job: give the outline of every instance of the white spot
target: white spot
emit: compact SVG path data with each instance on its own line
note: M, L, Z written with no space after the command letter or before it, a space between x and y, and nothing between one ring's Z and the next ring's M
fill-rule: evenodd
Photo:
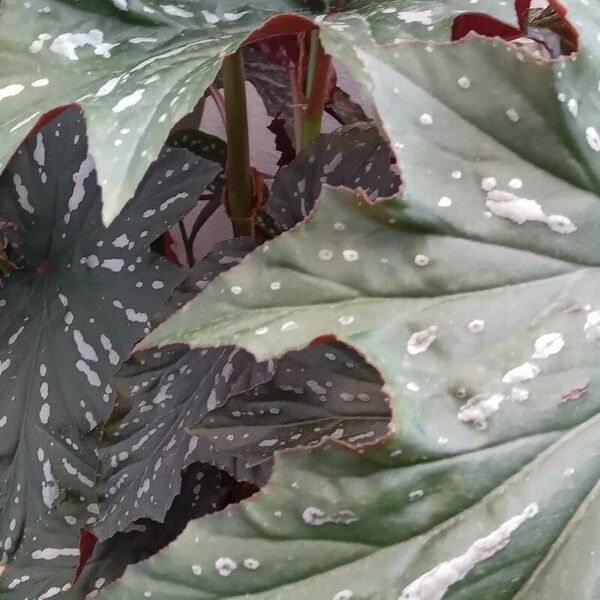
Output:
M578 101L574 98L570 98L567 104L567 107L572 116L576 117L578 116L578 112L579 106Z
M243 562L244 567L251 570L255 570L260 566L260 562L256 559L254 558L246 558Z
M522 180L517 178L514 178L510 180L508 184L511 188L515 189L519 189L521 188L523 184Z
M514 123L517 123L520 119L520 117L517 111L513 108L510 108L506 110L506 115L509 120Z
M353 323L354 321L354 317L350 315L343 315L338 318L338 322L342 325L349 325Z
M113 365L117 365L119 362L119 356L117 352L113 349L111 340L105 335L101 334L100 338L103 348L108 352L109 356L109 362Z
M17 195L17 200L22 209L31 214L35 213L34 212L34 207L30 204L29 199L28 192L27 188L23 184L20 175L14 173L13 177L13 181Z
M471 570L478 564L494 555L507 546L511 538L511 534L517 530L524 522L538 514L539 510L537 503L530 503L522 513L511 518L485 537L477 540L467 549L465 553L448 561L443 562L424 574L404 588L398 600L441 600L446 594L450 586L464 579Z
M231 293L235 295L238 295L242 293L242 287L237 285L235 285L230 288Z
M39 418L41 423L43 424L47 424L49 419L50 413L50 407L48 403L44 403L41 407L39 413Z
M78 548L47 548L40 550L36 550L32 552L31 557L35 560L53 560L59 557L63 556L67 556L78 557L80 553Z
M333 256L333 252L329 249L324 248L324 249L319 250L318 255L319 259L324 260L322 261L327 261L331 260Z
M359 258L359 254L356 250L350 249L345 249L342 254L344 259L348 262L354 262L358 260Z
M551 333L540 336L534 343L534 353L532 356L533 359L545 359L561 351L565 344L564 338L561 333Z
M32 82L31 86L36 88L40 87L44 87L48 85L50 81L46 78L42 78Z
M73 335L78 351L82 358L89 361L98 362L98 358L96 353L93 347L84 340L83 336L80 331L76 329L77 330L73 330Z
M90 384L95 387L100 387L101 383L100 379L97 373L91 369L89 365L85 361L80 359L76 363L76 368L81 372L85 374Z
M7 370L11 363L11 359L8 358L3 361L0 361L0 375L5 371Z
M414 264L420 267L424 267L428 265L430 263L430 259L428 256L421 254L417 254L414 259Z
M588 313L584 327L584 332L587 340L592 341L596 341L600 340L600 311L593 311ZM0 362L0 374L2 371L2 365Z
M191 566L192 573L196 576L200 576L202 573L202 569L200 565L197 565L195 564Z
M411 335L407 343L407 352L411 355L416 355L426 351L431 345L436 338L437 325L433 325L423 330L417 331Z
M154 43L158 42L158 38L144 37L136 37L138 38L133 38L129 39L129 42L133 44L150 43ZM147 84L149 81L148 79L145 83Z
M208 23L212 25L218 23L220 20L218 16L206 10L202 10L201 12L207 22Z
M467 326L470 332L475 333L479 333L483 331L485 327L485 321L480 319L476 319L469 322Z
M460 407L458 414L458 419L463 422L472 422L477 429L483 430L487 428L487 420L489 416L498 411L501 404L505 398L502 394L479 394L469 399L470 400Z
M112 243L112 245L118 248L122 248L126 247L129 243L129 239L127 235L128 234L121 234L121 235L114 239Z
M470 88L471 87L471 83L470 79L466 76L461 76L458 80L457 82L459 87L466 90Z
M233 571L237 569L237 563L230 558L226 557L219 557L215 562L215 568L220 575L225 577L230 575Z
M169 15L184 18L191 18L195 15L192 12L182 9L174 5L168 5L162 5L161 7L164 12Z
M72 179L74 183L73 191L68 201L69 214L68 212L64 218L65 223L69 224L70 218L70 214L78 208L84 198L85 192L85 181L90 174L94 171L94 162L89 154L82 162L77 172L73 174Z
M521 402L526 401L529 397L529 392L527 389L520 387L516 386L511 389L510 399L515 402Z
M591 126L587 127L585 133L587 142L593 151L600 152L600 135L595 127Z
M330 162L326 163L323 167L323 171L326 175L332 172L341 164L343 156L341 152L338 152L333 158Z
M115 88L121 79L121 76L110 79L106 82L100 87L96 93L96 97L100 97L105 96L111 93Z
M10 345L14 344L20 335L24 330L24 326L21 326L14 334L9 337L8 341L8 345Z
M314 526L321 526L327 523L346 524L352 523L358 520L358 517L352 512L348 510L344 510L329 515L319 508L310 506L305 509L302 514L302 517L305 523Z
M543 209L537 201L519 197L512 193L498 190L494 190L487 193L486 206L494 215L508 219L517 224L522 224L528 221L539 221L544 222L546 219Z
M118 113L138 103L141 99L146 89L141 88L136 90L131 94L121 99L112 109L113 113Z
M504 375L502 381L506 384L515 384L530 380L538 376L540 372L540 368L535 364L530 362L526 362L510 370Z
M104 259L101 265L102 267L107 269L113 272L120 272L124 265L124 259L112 258L110 259Z
M50 46L50 50L56 54L60 54L72 61L78 61L78 56L75 49L88 45L94 47L94 54L106 58L111 58L110 50L118 45L104 42L104 36L103 32L97 29L92 29L87 33L65 33L57 36Z
M495 188L497 184L497 181L495 177L484 177L481 181L481 187L483 191L489 192Z
M408 495L409 501L413 501L418 499L424 496L424 491L421 489L411 490Z
M45 163L45 149L42 132L38 132L36 138L36 146L33 152L33 157L36 163L41 167L43 167Z
M351 600L353 597L353 592L350 590L341 590L334 595L332 600Z
M452 201L449 197L445 196L444 196L440 198L437 205L443 208L447 208L451 206L452 205Z
M429 126L433 124L433 118L430 114L426 113L424 113L419 117L419 121L421 125L425 126Z
M425 10L412 10L398 11L397 16L398 18L408 24L415 23L419 23L425 25L432 25L432 20L433 12L430 8Z
M25 88L25 86L20 84L11 84L0 89L0 101L6 98L15 96L21 93Z

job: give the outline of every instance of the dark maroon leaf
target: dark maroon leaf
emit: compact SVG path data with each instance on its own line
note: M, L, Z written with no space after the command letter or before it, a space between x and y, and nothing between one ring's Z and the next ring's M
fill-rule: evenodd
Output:
M6 556L14 553L26 525L60 501L63 488L70 487L76 467L73 453L80 437L104 421L110 412L112 400L111 379L133 343L149 330L149 320L181 279L182 273L149 251L149 243L190 209L200 191L215 177L219 167L182 150L166 149L141 182L134 198L107 230L100 220L101 200L93 162L88 154L84 122L78 109L68 109L27 141L0 176L0 217L17 225L5 232L19 269L12 272L0 288L0 384L3 394L0 412L0 548ZM73 425L75 433L67 444L56 439L51 431Z
M102 512L98 530L100 539L105 540L143 516L160 522L180 488L179 472L196 461L209 462L227 471L238 479L265 483L270 469L256 469L246 465L246 460L223 455L215 451L207 440L189 434L185 429L199 421L206 412L220 406L230 394L242 392L268 380L272 375L272 363L257 363L250 354L237 348L226 347L191 351L186 346L179 345L155 351L150 350L134 354L123 367L116 378L117 402L115 412L105 429L105 437L100 449ZM254 245L251 240L237 239L224 242L194 268L160 315L163 319L206 286L213 277L238 263Z
M224 405L207 414L191 431L212 441L216 449L224 453L247 458L251 464L259 464L272 458L274 451L299 446L314 446L329 438L344 441L353 446L371 445L388 434L391 412L380 375L355 351L341 344L320 345L288 354L279 361L272 379L256 388L230 397Z
M373 124L359 124L342 128L333 133L320 136L298 154L297 158L286 167L282 168L276 176L266 210L282 231L289 229L306 217L312 209L324 183L332 185L342 185L352 188L362 188L371 199L393 195L398 189L400 181L399 176L390 169L390 149Z

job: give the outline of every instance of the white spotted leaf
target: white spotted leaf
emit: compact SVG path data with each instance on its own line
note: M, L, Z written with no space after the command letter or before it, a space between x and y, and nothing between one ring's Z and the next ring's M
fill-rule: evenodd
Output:
M224 405L206 414L199 423L188 430L207 439L220 451L235 456L243 456L252 464L260 464L271 459L275 451L299 446L312 447L330 438L345 442L356 447L374 444L387 435L390 416L388 401L382 390L382 383L378 373L351 349L339 344L320 344L311 348L289 353L277 361L272 380L243 393L230 396Z
M82 108L88 125L91 153L97 165L99 182L103 189L103 221L109 224L132 196L145 171L158 154L171 127L192 110L216 76L224 56L236 50L252 32L282 13L293 13L313 20L339 4L325 0L255 0L250 7L246 1L196 0L161 1L155 0L90 0L83 3L76 0L29 0L5 3L0 14L0 27L3 32L0 49L6 59L0 77L0 132L3 142L0 154L0 168L4 168L10 157L38 119L54 108L76 103ZM449 39L453 17L473 8L469 0L434 0L422 11L406 11L406 0L394 0L386 3L391 12L384 11L369 0L343 4L343 10L320 21L326 50L355 66L355 72L360 75L354 46L391 41L397 37ZM517 18L510 2L500 4L495 0L480 0L477 7L511 23ZM283 25L273 22L256 37L276 35ZM308 20L296 22L297 30L304 30L313 25Z
M16 267L0 288L0 379L3 396L0 406L0 548L6 556L13 553L26 525L60 501L64 480L75 468L70 457L80 437L104 422L112 408L111 378L130 351L131 346L149 330L149 318L158 311L172 289L182 280L183 273L149 250L150 243L191 208L204 187L213 180L220 168L183 150L166 149L141 182L134 199L107 230L100 220L101 198L93 162L88 154L85 129L80 111L72 108L50 122L20 148L0 178L0 217L16 224L7 233ZM77 433L71 445L55 440L51 431L71 426Z
M169 598L253 596L265 600L279 597L427 599L495 598L499 600L573 597L594 598L598 589L600 437L600 248L597 243L600 202L598 195L599 157L585 132L598 117L596 81L583 82L587 67L599 64L591 44L597 32L596 8L570 1L575 16L584 22L579 57L543 63L496 40L471 38L454 45L395 44L359 53L373 84L375 106L404 175L403 197L372 204L359 192L324 187L314 212L305 222L253 252L242 264L215 280L202 294L151 334L147 345L181 342L201 346L236 343L262 359L275 358L331 335L357 349L381 374L393 402L393 437L383 444L357 453L336 446L277 454L271 482L253 499L222 514L191 522L180 537L152 560L130 568L119 583L107 589L103 598L129 600L143 587L153 593L168 589ZM580 77L579 102L589 112L577 119L555 93ZM223 557L239 565L249 555L261 564L255 572L237 568L224 577L214 564ZM184 565L191 560L203 567L202 578L189 577ZM291 331L280 327L291 319L299 326ZM207 541L201 549L193 545L196 536ZM457 83L468 76L471 86Z

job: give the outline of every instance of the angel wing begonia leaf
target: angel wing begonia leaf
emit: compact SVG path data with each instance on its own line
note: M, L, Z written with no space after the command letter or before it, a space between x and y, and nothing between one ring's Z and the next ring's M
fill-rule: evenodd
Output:
M128 209L106 230L100 220L101 201L93 160L89 157L82 115L78 110L69 110L31 137L15 155L0 179L0 216L16 225L7 234L19 268L11 273L0 288L0 378L3 387L0 402L0 514L0 537L4 553L12 554L27 522L54 506L60 500L63 477L72 470L69 445L55 439L51 431L71 425L83 435L104 421L110 412L112 399L111 378L135 341L148 331L149 320L184 275L148 249L151 242L192 207L199 193L216 175L220 168L183 150L167 149L145 177Z
M80 105L87 119L91 153L96 163L103 192L103 221L110 223L132 195L147 168L158 153L172 125L191 111L217 74L224 56L234 51L253 33L253 40L313 28L317 19L339 4L320 0L257 0L251 3L221 0L164 2L156 0L90 0L84 3L74 0L5 1L0 12L0 27L4 33L0 45L4 63L0 79L0 120L3 143L0 153L0 168L4 167L30 128L49 110L76 102ZM327 51L357 66L356 46L405 37L448 39L453 17L473 7L468 0L422 0L418 3L396 0L381 6L368 0L344 3L344 11L320 21ZM478 9L513 22L516 17L511 2L499 3L494 0L480 0ZM303 19L268 20L286 12Z
M394 401L394 438L359 455L333 446L312 452L285 453L278 459L270 485L247 503L210 518L192 522L178 540L154 559L129 570L119 584L107 589L105 598L134 598L132 590L167 591L171 598L228 598L249 593L262 599L282 597L426 599L595 597L599 583L597 566L599 465L600 251L597 242L600 207L596 184L600 165L593 138L586 133L597 104L588 84L579 90L589 112L573 115L574 102L555 97L567 70L585 70L594 55L545 63L494 40L470 38L456 45L397 44L358 53L371 76L378 114L399 159L405 186L403 197L372 205L360 193L325 187L315 211L307 221L251 255L243 264L215 280L203 295L153 333L147 344L181 341L201 345L237 343L262 358L274 357L331 334L361 351L380 372ZM192 578L182 565L191 560L206 567L202 577ZM250 553L261 564L256 573L239 566ZM219 566L225 556L237 566L224 578ZM212 543L199 549L193 542L197 536ZM271 281L281 282L276 294L268 287Z

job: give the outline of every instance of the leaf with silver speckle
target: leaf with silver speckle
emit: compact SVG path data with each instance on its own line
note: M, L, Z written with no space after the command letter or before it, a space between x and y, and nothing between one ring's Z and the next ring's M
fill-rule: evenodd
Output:
M341 185L351 188L362 188L372 199L391 195L399 189L400 177L390 169L391 151L386 141L382 137L374 124L359 124L344 127L330 134L320 136L300 152L295 160L279 171L274 181L271 195L266 205L266 211L281 230L288 230L306 217L312 209L324 183L337 186Z
M133 355L121 369L114 382L118 394L115 412L105 428L105 436L100 450L101 472L101 517L98 529L100 539L105 539L124 529L132 522L144 516L161 522L180 486L179 472L195 461L209 462L231 473L236 479L264 483L270 471L268 467L256 468L246 464L246 459L220 454L207 440L187 433L186 428L198 422L207 412L221 405L230 394L239 393L262 383L272 376L272 362L257 363L250 354L237 348L229 347L193 350L179 344L159 351L148 350ZM186 280L176 291L159 316L163 318L175 310L176 306L196 295L214 277L238 263L255 244L250 240L242 238L223 242L191 270Z
M271 459L275 451L299 446L312 447L329 438L343 441L355 447L374 444L389 433L390 411L387 398L382 390L382 381L376 370L369 366L359 354L341 344L320 345L287 354L278 361L274 375L270 381L238 395L231 396L224 405L210 412L194 427L189 428L190 432L210 439L217 450L227 454L245 458L252 464L258 464Z
M236 50L252 32L281 13L294 13L308 18L294 22L298 31L313 26L308 20L324 14L340 3L323 0L255 0L251 2L208 0L180 0L171 3L154 0L121 0L111 3L99 0L30 0L5 3L0 14L0 51L5 59L0 79L0 136L4 142L0 151L0 168L4 167L37 118L53 108L77 102L84 112L88 123L91 152L96 162L103 191L103 216L105 223L110 223L132 195L147 168L158 153L172 126L192 110L216 76L224 56ZM470 0L430 0L423 9L406 10L406 0L388 0L384 6L371 0L344 2L345 12L328 15L320 24L326 50L351 66L356 77L365 77L354 52L357 46L389 42L397 38L449 39L452 22L456 15L474 9ZM476 8L510 22L517 21L511 2L500 3L496 0L479 0ZM281 31L281 22L271 22L263 36L270 37ZM289 34L290 16L286 20Z
M17 228L6 231L18 267L0 286L0 380L3 392L0 415L0 548L9 555L15 550L26 524L60 501L62 482L70 470L70 448L61 443L61 452L49 452L50 431L73 425L81 436L103 422L110 412L112 400L111 378L135 341L148 332L148 317L157 311L184 274L150 251L149 243L191 209L199 192L215 177L219 167L182 150L166 149L144 178L128 208L106 230L100 221L100 194L93 162L88 154L85 129L80 111L71 108L31 137L17 153L0 178L0 218L14 222Z

